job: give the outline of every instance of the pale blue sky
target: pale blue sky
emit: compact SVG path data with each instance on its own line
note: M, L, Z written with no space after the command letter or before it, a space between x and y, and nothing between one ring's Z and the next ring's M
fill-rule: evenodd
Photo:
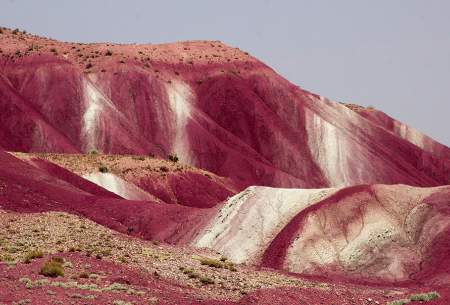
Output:
M14 28L18 27L27 31L61 40L84 42L106 41L117 42L155 43L194 39L221 40L230 45L240 47L262 60L292 82L304 88L336 100L374 106L424 132L450 146L450 0L310 0L285 1L279 0L233 0L221 1L207 0L173 1L55 0L0 0L0 25Z

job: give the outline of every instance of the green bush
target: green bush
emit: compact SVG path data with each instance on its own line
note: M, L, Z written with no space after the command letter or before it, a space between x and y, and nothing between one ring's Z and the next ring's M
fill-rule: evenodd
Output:
M51 260L58 263L63 264L64 262L64 258L60 257L53 257Z
M201 276L193 270L194 269L181 267L180 270L186 275L190 278L198 278Z
M387 304L388 305L402 305L410 303L412 301L421 301L419 302L425 301L429 301L434 300L440 297L439 293L435 292L437 291L431 291L433 292L415 294L410 296L408 299L402 299L393 301Z
M38 258L42 258L44 254L43 255L43 251L39 250L33 250L29 252L25 255L24 261L25 263L29 263L34 259Z
M237 270L232 262L228 262L226 257L221 256L220 260L204 257L199 257L197 258L200 262L202 265L206 265L210 267L219 268L228 269L231 271L236 272Z
M45 264L41 267L40 274L45 276L48 277L53 277L64 276L64 269L62 263L57 260L53 259L43 263Z
M432 292L416 294L415 295L411 295L410 298L411 301L430 301L438 298L441 296L436 291L432 291Z
M224 266L225 265L221 262L215 259L207 258L200 258L200 260L199 260L202 265L205 265L216 268L223 268Z
M201 276L203 277L199 277L201 278L199 279L202 284L206 284L206 285L210 284L214 284L215 282L214 280L208 277L204 276Z
M396 300L388 303L387 305L402 305L410 303L410 300L408 299L403 299L399 300Z

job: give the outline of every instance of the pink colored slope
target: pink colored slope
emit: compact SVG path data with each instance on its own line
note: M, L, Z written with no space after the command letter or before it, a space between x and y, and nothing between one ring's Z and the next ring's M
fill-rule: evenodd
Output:
M403 138L432 154L439 158L450 159L450 148L421 133L421 132L389 116L383 112L378 110L372 109L361 109L356 111L362 116L374 123L391 132L398 136Z
M444 187L429 189L416 189L405 186L370 186L362 185L343 189L323 200L301 211L286 225L265 250L261 265L307 274L341 278L351 278L371 282L425 283L443 285L450 280L449 258L450 248L450 187Z
M9 164L0 168L0 205L2 209L26 213L50 211L63 211L83 216L98 223L121 232L130 234L144 238L183 244L190 241L209 216L212 211L205 209L192 208L170 204L116 199L112 196L105 196L106 190L101 193L96 189L88 189L77 180L67 179L66 174L59 171L52 171L52 175L39 169L4 152L0 152L0 164Z
M0 164L8 164L0 168L0 207L6 210L28 213L48 211L63 211L79 215L118 231L146 239L163 241L180 245L191 244L201 236L212 232L214 238L224 238L211 227L218 214L226 213L234 218L228 239L239 238L241 244L249 243L245 239L256 240L262 254L260 265L288 271L337 279L389 284L396 283L412 287L423 282L438 287L448 282L450 271L449 267L450 234L449 187L419 188L404 186L365 185L340 189L321 190L267 189L266 193L260 194L268 200L273 200L275 205L262 206L264 212L259 215L238 213L225 209L226 205L234 205L239 202L231 199L213 208L196 208L173 204L115 199L113 195L84 183L61 170L44 171L45 167L35 167L4 152L0 152ZM254 206L264 204L257 195L261 188L256 187L254 193L236 195L237 200L244 200L242 207L250 212ZM312 195L310 203L292 206L294 210L274 215L278 205L292 205L296 200L295 196L306 192ZM342 260L317 261L320 244L325 241L331 245L326 250L335 253ZM360 261L344 260L346 247L355 247L355 253L361 253ZM250 222L243 228L239 227L247 217ZM391 227L392 234L383 235L385 229ZM245 228L244 238L237 232ZM279 196L270 196L273 191L279 192ZM291 196L289 203L281 200ZM379 239L373 243L369 236ZM398 266L393 270L389 269L392 264ZM269 234L260 241L260 235ZM230 251L237 251L235 246ZM286 192L291 195L283 197Z
M0 39L0 46L7 51L0 59L1 86L5 88L0 97L1 122L0 144L6 149L14 151L87 152L94 149L108 153L151 153L165 157L169 154L177 154L182 162L206 169L221 176L230 177L240 184L311 188L381 183L391 184L400 183L421 186L435 186L449 183L450 172L448 159L443 158L446 150L442 145L419 146L409 137L393 132L387 126L366 118L340 104L310 93L291 84L258 60L240 51L222 44L201 41L159 45L110 45L100 44L80 46L76 44L44 41L33 36L28 42L45 45L42 52L26 52L27 41L16 41L12 37L3 35ZM46 49L50 44L58 51L57 57ZM14 48L24 48L21 57L14 55ZM114 50L114 56L103 55L107 47ZM92 63L93 67L86 70L82 60ZM11 107L16 107L13 121Z

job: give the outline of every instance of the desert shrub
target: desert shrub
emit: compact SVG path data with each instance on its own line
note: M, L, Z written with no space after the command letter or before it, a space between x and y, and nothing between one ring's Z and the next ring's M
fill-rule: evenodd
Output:
M189 268L183 268L182 272L190 278L198 278L201 276L195 272L194 271L193 269Z
M94 149L90 151L89 154L93 155L97 155L98 153L98 151Z
M178 162L179 160L178 156L174 154L170 154L168 157L169 160L173 162Z
M108 172L108 168L105 166L100 166L99 169L100 172L103 173L107 173Z
M87 69L89 69L93 67L93 64L92 63L88 63L85 67Z
M199 277L201 278L199 279L202 284L206 284L206 285L210 284L214 284L215 282L214 280L208 277L204 276L201 276L203 277Z
M410 300L408 299L403 299L399 300L396 300L388 303L387 305L402 305L410 303Z
M111 256L112 254L112 249L108 248L104 248L106 249L102 249L100 252L101 255L107 257L107 256Z
M113 303L113 305L133 305L133 303L128 302L121 300L114 300Z
M19 29L17 28L13 30L12 33L14 35L18 34L19 33Z
M227 269L231 271L236 272L237 270L232 262L228 262L226 257L221 256L220 260L204 257L194 257L203 265L204 265L215 268L220 268Z
M6 262L10 262L14 261L14 259L11 255L7 254L3 254L5 255L0 256L0 262L2 261Z
M81 278L88 279L89 278L89 274L87 272L84 272L80 273L78 277Z
M32 44L31 44L28 49L28 51L32 51L37 50L35 51L39 50L40 47L38 45Z
M25 255L24 261L25 263L29 263L34 259L38 258L42 258L44 254L43 255L43 251L39 250L33 250L29 252Z
M166 166L162 166L158 168L160 169L159 170L162 172L168 172L169 170Z
M222 262L215 259L207 258L200 258L199 260L202 265L205 265L216 268L223 268L224 266L224 264Z
M62 264L63 263L58 260L54 258L50 260L44 263L45 264L41 267L40 274L49 277L53 277L64 276L64 269Z
M65 258L59 257L55 256L57 257L53 257L51 260L58 263L63 264L65 262L64 259Z
M11 247L10 247L6 249L9 253L14 254L18 252L19 252L20 249L14 246L13 246Z
M191 278L198 278L199 276L197 273L193 272L191 273L187 273L188 277Z
M436 291L432 291L432 292L416 294L410 296L410 300L413 301L430 301L438 298L441 296Z

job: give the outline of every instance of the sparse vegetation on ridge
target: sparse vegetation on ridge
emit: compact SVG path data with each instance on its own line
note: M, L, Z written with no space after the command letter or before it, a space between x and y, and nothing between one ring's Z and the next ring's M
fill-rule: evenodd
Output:
M431 301L439 298L440 297L439 293L435 291L430 291L432 292L421 293L412 295L408 298L397 300L390 302L386 305L402 305L417 301L424 302Z
M10 227L3 232L11 237L17 247L13 247L9 242L2 243L0 249L0 257L7 255L9 260L20 263L26 253L30 252L29 245L22 241L32 239L34 249L45 249L45 255L51 256L58 252L60 256L42 262L41 269L47 261L62 267L64 276L68 281L57 281L51 280L51 284L46 284L46 278L29 281L22 280L24 285L31 288L44 286L70 288L85 290L99 289L103 291L125 291L120 287L128 287L126 291L133 293L141 293L139 289L117 284L93 288L92 283L87 285L84 281L102 277L102 270L80 268L74 260L72 269L67 259L62 259L62 255L75 255L89 254L94 260L98 252L102 257L101 261L112 262L122 265L126 260L126 267L141 270L157 278L168 279L172 281L187 283L188 286L206 289L205 293L213 293L217 296L225 296L229 298L237 298L241 296L241 291L249 292L262 287L299 286L316 287L304 281L287 277L273 272L247 271L232 272L226 268L216 268L201 264L195 257L207 257L205 256L193 256L192 252L178 249L154 241L146 241L125 236L80 217L64 213L51 212L49 213L25 215L19 214L0 214L0 227L7 223ZM50 278L54 276L61 278L61 273L49 272L46 277ZM218 257L216 261L223 263L224 258ZM82 279L75 285L75 279ZM4 238L0 232L0 240Z
M438 298L441 296L436 291L432 291L432 292L423 293L411 295L410 298L411 301L430 301Z

